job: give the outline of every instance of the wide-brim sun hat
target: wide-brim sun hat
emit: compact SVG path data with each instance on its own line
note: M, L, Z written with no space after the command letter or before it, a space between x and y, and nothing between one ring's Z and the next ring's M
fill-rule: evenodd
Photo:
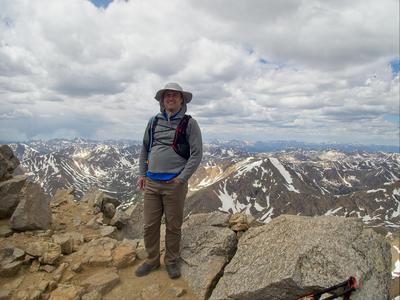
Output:
M164 92L167 90L177 91L181 93L185 102L185 103L189 103L192 99L192 93L188 92L189 91L184 91L180 85L176 83L167 83L163 89L161 89L156 93L155 98L157 101L161 101L163 98Z

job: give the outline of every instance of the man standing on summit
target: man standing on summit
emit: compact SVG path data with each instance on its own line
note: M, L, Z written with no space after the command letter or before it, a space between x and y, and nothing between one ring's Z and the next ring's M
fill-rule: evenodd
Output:
M192 93L183 90L177 83L169 83L155 94L155 98L160 104L161 112L151 119L146 128L139 162L140 166L140 176L138 180L139 189L144 190L144 242L148 256L145 262L137 268L135 275L143 276L160 267L160 228L162 215L165 213L166 230L165 243L166 252L164 262L170 278L180 278L180 267L179 263L180 253L181 229L183 218L184 203L188 187L188 181L199 165L202 158L202 141L200 128L195 120L185 113L187 109L186 105L192 100Z

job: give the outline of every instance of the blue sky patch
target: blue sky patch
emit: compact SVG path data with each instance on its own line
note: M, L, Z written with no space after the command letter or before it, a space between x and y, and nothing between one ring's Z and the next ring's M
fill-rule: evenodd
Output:
M400 58L399 58L392 60L390 63L392 71L393 76L395 76L399 73L400 69Z
M114 0L90 0L96 7L100 7L107 8L107 6Z
M384 120L389 121L395 123L400 123L400 115L396 114L385 114L384 116Z

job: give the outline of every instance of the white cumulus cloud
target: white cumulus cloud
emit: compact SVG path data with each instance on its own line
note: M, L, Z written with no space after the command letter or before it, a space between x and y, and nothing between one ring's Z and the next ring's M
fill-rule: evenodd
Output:
M393 65L399 61L399 4L398 0L334 1L311 0L307 1L288 0L278 1L233 1L223 0L187 1L181 0L113 1L106 7L97 7L88 0L1 0L0 20L0 140L61 137L116 138L141 139L147 120L160 109L153 96L167 82L176 81L195 95L188 112L199 121L205 138L230 138L258 140L279 139L293 139L316 142L355 142L397 145L399 136L399 73Z

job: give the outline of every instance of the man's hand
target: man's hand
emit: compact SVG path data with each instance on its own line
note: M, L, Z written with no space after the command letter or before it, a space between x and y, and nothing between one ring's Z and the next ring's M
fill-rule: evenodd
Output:
M141 191L143 191L145 187L146 183L146 176L139 176L137 183L137 185Z
M181 184L185 183L185 181L179 178L176 177L173 179L166 182L168 183Z

